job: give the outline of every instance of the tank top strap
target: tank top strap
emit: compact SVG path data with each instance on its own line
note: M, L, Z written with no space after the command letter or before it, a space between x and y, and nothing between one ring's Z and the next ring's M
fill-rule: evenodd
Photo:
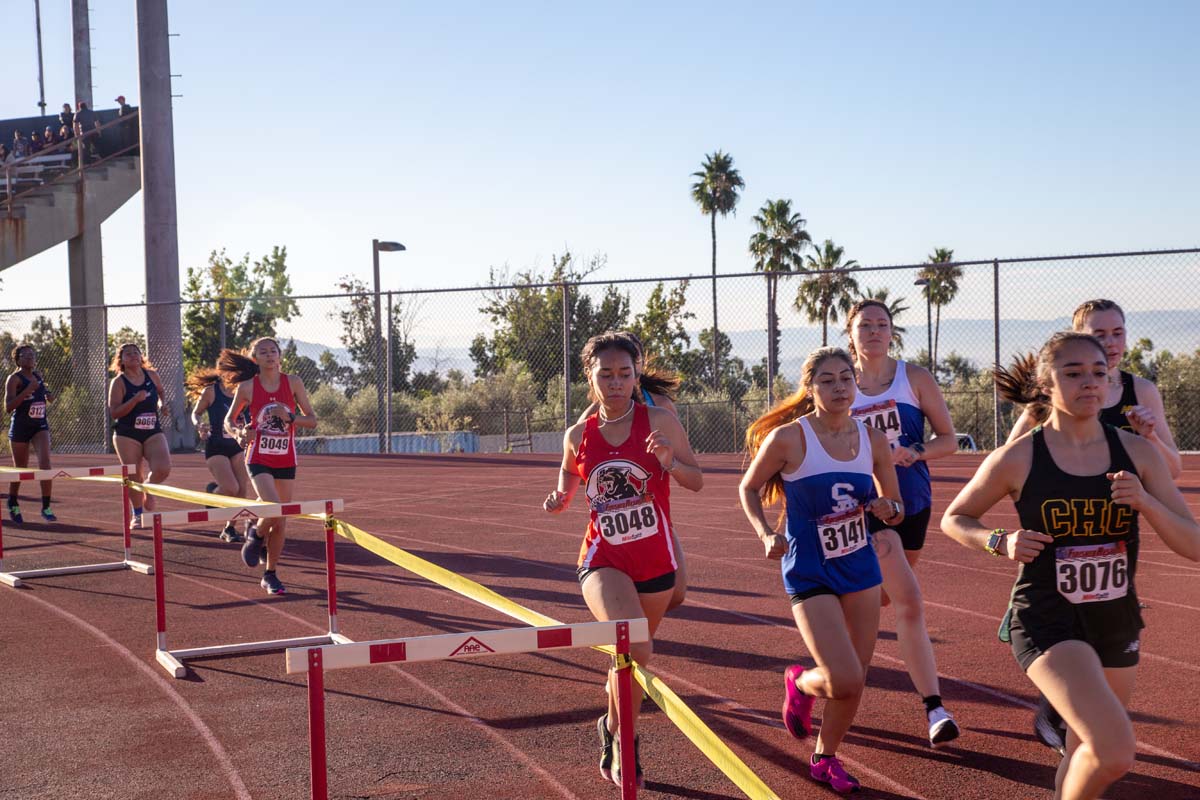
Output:
M630 437L635 442L643 442L648 437L650 432L649 415L648 406L638 403L634 403L634 411Z
M1110 471L1115 472L1122 470L1137 474L1136 468L1133 462L1121 440L1119 430L1113 426L1105 424L1104 430L1110 454Z
M1120 372L1122 387L1122 393L1120 403L1121 407L1136 405L1138 404L1135 388L1135 379L1132 373L1123 370Z

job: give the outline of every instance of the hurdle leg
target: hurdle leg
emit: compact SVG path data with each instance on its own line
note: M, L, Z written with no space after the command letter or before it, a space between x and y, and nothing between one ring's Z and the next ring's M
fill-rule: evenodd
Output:
M324 523L326 543L327 589L328 601L329 631L331 636L339 633L337 614L336 570L335 555L335 535L334 522L332 516L332 503L328 503Z
M131 527L130 522L131 506L128 479L126 474L122 481L122 499L121 508L124 543L125 561L131 560Z
M173 656L167 649L167 638L165 596L165 584L163 546L163 532L161 516L154 514L153 536L155 591L157 640L156 659L174 678L182 678L187 673L184 664Z
M619 622L617 626L616 665L618 720L619 724L618 733L619 760L621 781L620 786L622 800L636 800L637 794L636 761L633 730L634 708L632 678L632 663L629 657L630 647L628 622Z
M311 778L311 800L328 800L328 786L325 717L322 649L313 648L308 651L307 687L308 691L309 726Z

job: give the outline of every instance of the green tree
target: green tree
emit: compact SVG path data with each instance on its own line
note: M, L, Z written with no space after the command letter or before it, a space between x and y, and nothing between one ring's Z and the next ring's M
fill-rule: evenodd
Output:
M1152 340L1143 337L1131 348L1127 349L1120 367L1125 370L1157 383L1160 374L1173 357L1169 351L1160 351L1156 353Z
M907 298L900 297L895 299L890 299L890 293L887 287L876 289L864 288L860 300L875 300L885 304L888 308L892 321L892 330L891 347L894 353L901 354L904 347L903 335L907 332L906 328L898 324L898 320L901 314L911 308L903 304Z
M848 311L858 293L858 285L852 273L853 269L859 266L856 260L843 261L844 248L835 245L832 240L826 239L815 257L811 255L806 256L806 274L800 286L793 307L805 314L809 322L820 322L822 327L822 346L828 346L828 323L836 323L839 310L843 314Z
M143 334L129 326L125 325L114 333L108 334L107 339L107 343L108 347L107 352L112 356L122 344L129 342L135 343L143 354L147 352L146 338Z
M561 381L564 365L562 348L563 292L567 287L567 311L570 322L570 340L567 352L573 380L582 375L581 349L588 338L607 330L624 328L628 322L629 298L612 285L607 286L599 302L570 285L603 268L607 259L596 255L584 264L579 264L570 252L553 258L553 266L548 276L532 270L519 273L510 279L506 272L493 270L488 277L492 289L481 311L489 316L494 327L491 335L477 334L469 349L477 378L502 374L512 365L523 365L534 378L538 401L543 400L548 382Z
M754 259L754 267L757 272L789 273L803 269L803 250L812 246L811 236L805 229L806 221L799 212L792 212L791 201L787 199L767 200L752 220L758 229L750 238L749 249ZM769 306L773 313L768 346L773 357L772 362L778 370L780 333L776 310L778 288L777 279L770 279L768 284L769 290Z
M683 324L685 320L694 318L694 314L685 310L688 281L683 281L667 292L662 282L658 283L648 299L644 310L635 316L629 327L640 339L648 359L658 366L678 371L691 342Z
M323 385L329 385L339 387L344 390L348 389L353 383L354 371L352 367L341 364L329 349L325 349L320 355L317 363L319 371L318 382Z
M732 356L732 343L727 334L718 332L714 340L712 329L702 329L697 336L699 348L683 354L681 361L682 392L689 394L711 396L719 393L722 398L733 401L739 400L751 387L754 377L741 358ZM708 357L715 348L718 353L721 372L714 376L712 370L713 361Z
M185 371L214 364L220 351L221 331L221 306L219 299L224 297L224 320L227 348L245 348L255 337L274 336L277 322L291 320L299 309L291 297L291 286L286 270L287 248L275 246L270 253L251 263L249 253L235 264L223 250L210 252L208 264L199 268L188 267L183 295L185 300L196 301L185 306L183 313L183 350Z
M706 156L701 170L691 175L698 180L691 185L692 198L699 206L703 214L710 216L712 248L712 269L713 331L719 331L717 307L717 262L716 215L726 216L734 212L740 198L738 192L745 187L744 181L733 164L733 157L719 150ZM717 348L718 337L713 337L713 366L711 372L716 380L719 373L719 354Z
M932 363L936 372L939 351L940 319L941 308L953 301L959 290L959 282L963 276L962 268L953 263L954 250L946 248L936 248L933 254L927 255L927 263L917 276L929 282L922 289L929 301L935 308L935 323L934 327Z
M379 364L386 365L386 340L377 342L375 322L375 296L361 280L344 275L336 287L347 295L348 304L329 314L340 322L343 332L340 338L350 354L354 367L348 382L348 392L351 396L364 388L385 384L387 375L379 375ZM381 307L381 324L385 326L380 335L386 337L390 329L392 344L391 391L406 391L410 388L409 374L416 357L415 343L410 338L410 324L405 303L394 296L390 319L384 319L388 312Z
M300 354L294 338L290 338L284 345L281 354L281 368L284 373L296 375L305 383L306 387L314 387L319 383L321 376L321 369L317 362L307 356Z

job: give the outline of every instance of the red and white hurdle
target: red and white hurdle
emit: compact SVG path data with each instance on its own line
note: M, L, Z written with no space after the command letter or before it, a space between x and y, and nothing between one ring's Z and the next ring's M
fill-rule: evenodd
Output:
M237 507L200 510L189 510L147 513L153 523L157 628L156 660L175 678L182 678L186 673L185 661L205 657L263 652L294 647L334 644L348 644L353 642L339 633L337 615L334 514L343 510L345 504L339 499L281 503L255 504ZM323 515L325 530L329 632L325 635L210 646L186 649L168 650L167 643L165 584L165 569L163 555L163 526L168 525L291 517L306 515Z
M0 482L31 482L62 479L83 479L118 475L122 477L122 492L121 515L124 540L124 557L122 561L5 572L3 566L3 524L0 520L0 582L14 588L22 586L22 580L60 575L121 570L131 570L143 574L151 574L153 570L150 565L133 560L131 553L131 535L129 523L129 512L128 467L124 465L106 465L98 467L76 467L41 470L0 467Z
M311 782L311 800L328 800L328 781L324 693L324 671L400 662L409 663L530 652L548 649L615 645L617 656L618 720L627 720L633 717L633 691L629 653L631 644L649 641L648 621L643 619L609 621L547 627L514 628L329 645L322 647L296 647L286 650L287 674L307 673ZM637 800L636 771L622 766L635 764L634 744L629 725L618 725L622 800Z

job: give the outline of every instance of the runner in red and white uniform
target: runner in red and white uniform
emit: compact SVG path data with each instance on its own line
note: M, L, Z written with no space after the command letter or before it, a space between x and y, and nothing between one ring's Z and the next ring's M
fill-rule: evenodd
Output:
M582 482L591 515L578 562L578 572L584 600L597 620L647 618L652 638L672 598L677 564L672 543L669 497L670 477L693 492L702 489L703 477L679 420L669 411L634 402L633 395L639 385L637 348L630 338L614 331L592 337L583 348L583 362L593 399L599 403L598 412L568 429L564 438L564 455L556 487L542 504L550 514L565 511ZM596 722L602 746L600 769L603 776L621 785L618 771L613 769L613 743L618 726L615 690L609 690L607 713ZM631 645L631 656L640 664L647 665L652 653L652 642ZM639 786L644 782L639 757L636 769ZM609 671L609 686L614 688L615 675ZM634 702L635 716L640 703Z
M274 338L264 337L253 341L247 355L229 350L222 351L217 367L227 383L236 383L237 387L224 423L227 431L246 446L246 464L259 500L274 503L291 501L297 463L295 427L316 428L317 420L302 379L280 371L281 350ZM248 530L242 552L243 561L252 568L262 563L265 548L265 570L260 584L269 594L282 594L286 590L276 574L276 567L284 542L285 518L263 519L259 526ZM248 405L251 421L246 425L239 424L241 414Z

